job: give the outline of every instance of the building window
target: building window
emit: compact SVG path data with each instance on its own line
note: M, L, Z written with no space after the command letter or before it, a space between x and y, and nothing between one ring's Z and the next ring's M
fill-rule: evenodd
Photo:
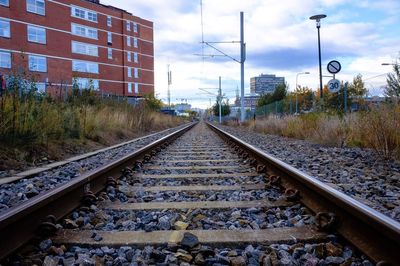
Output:
M6 20L0 19L0 35L1 37L5 37L9 38L10 36L10 22Z
M127 46L130 47L131 45L131 39L128 35L127 37Z
M132 83L128 83L128 93L132 93Z
M9 4L9 0L0 0L0 5L5 6L7 6L8 8Z
M137 87L139 87L137 82L136 84L135 82L134 87L135 93L138 94L139 92L139 88Z
M46 57L37 56L29 55L29 69L30 71L43 72L47 72L47 61Z
M73 81L74 87L75 85L80 89L86 89L99 90L99 81L95 79L83 78L75 78Z
M131 25L130 21L126 21L126 27L127 31L131 31Z
M138 78L139 77L138 72L138 68L134 68L134 78Z
M72 6L71 9L71 16L82 19L97 23L97 13L89 10L74 6Z
M137 63L138 63L138 53L135 52L134 55L134 62Z
M45 1L43 0L26 0L27 10L29 12L35 13L41 15L45 15Z
M133 44L135 48L138 48L138 41L136 37L134 37L133 40Z
M71 24L72 32L72 34L92 39L98 39L98 36L97 29L80 25L78 24Z
M128 62L131 62L131 53L129 52L127 52L127 58Z
M108 59L112 59L113 58L112 53L112 48L108 48Z
M11 68L11 54L10 52L0 51L0 68Z
M95 45L94 45L83 43L72 41L72 51L73 53L86 55L93 56L98 56L98 47Z
M112 27L112 17L108 16L107 17L107 25L108 27Z
M128 77L131 78L132 76L132 68L128 67L127 70Z
M98 74L99 70L98 64L93 62L83 61L73 60L72 63L72 71L88 73Z
M112 44L112 33L111 32L107 32L107 40L108 44Z
M133 30L136 34L138 31L138 26L136 22L134 22L133 25Z
M46 44L46 29L39 27L28 25L28 41L37 43Z

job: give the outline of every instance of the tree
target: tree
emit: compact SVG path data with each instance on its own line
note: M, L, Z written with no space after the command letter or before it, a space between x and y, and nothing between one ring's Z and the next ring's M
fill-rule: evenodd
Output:
M400 97L400 65L396 63L393 67L394 73L389 73L387 76L387 86L385 89L385 96L392 98L397 97L397 98Z
M259 107L270 104L271 103L282 100L286 97L287 91L287 84L279 84L275 89L273 93L271 94L272 93L265 94L261 96L257 103L258 108Z
M227 99L224 103L224 101L221 102L221 112L222 116L225 116L230 114L231 110L230 109L229 102ZM213 112L215 116L219 116L219 105L217 100L216 102L213 106Z
M364 87L364 83L362 79L362 75L359 74L353 78L353 82L348 85L347 90L347 106L351 106L352 103L366 95L367 91L368 90ZM340 86L340 90L334 94L329 92L324 94L325 107L339 111L344 111L344 82L342 81Z
M146 109L154 111L159 111L162 107L163 104L161 100L156 98L152 92L151 94L145 95L144 100L145 98L145 105Z

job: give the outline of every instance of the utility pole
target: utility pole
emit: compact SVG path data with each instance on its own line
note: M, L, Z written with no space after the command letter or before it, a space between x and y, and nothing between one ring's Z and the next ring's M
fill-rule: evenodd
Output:
M172 83L172 74L170 70L170 66L168 63L167 68L168 84L168 93L167 91L168 97L168 105L170 109L171 107L171 99L170 90L170 86Z
M219 76L219 92L218 96L219 110L219 122L221 125L222 121L222 97L221 82L221 76Z
M240 36L241 58L240 62L241 68L241 122L244 122L245 120L244 101L244 64L246 57L245 45L244 40L244 17L243 12L240 12Z

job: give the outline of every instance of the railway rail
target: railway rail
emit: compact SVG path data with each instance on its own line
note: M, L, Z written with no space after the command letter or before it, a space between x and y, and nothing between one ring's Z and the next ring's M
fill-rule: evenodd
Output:
M68 265L84 262L122 265L131 263L154 264L240 265L266 265L300 263L315 265L324 260L324 264L366 263L366 259L381 265L387 264L396 265L400 260L400 224L284 163L212 125L201 124L191 125L158 140L113 163L94 171L0 214L0 257L6 263L18 262L23 264Z

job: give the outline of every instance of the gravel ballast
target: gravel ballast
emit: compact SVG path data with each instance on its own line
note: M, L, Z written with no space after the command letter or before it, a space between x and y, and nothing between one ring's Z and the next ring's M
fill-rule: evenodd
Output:
M182 125L177 127L137 139L137 140L122 146L104 151L92 156L86 158L68 163L59 167L56 167L33 176L28 178L24 178L14 182L0 185L0 213L5 211L10 208L18 205L33 197L66 183L73 179L78 177L85 173L108 164L141 148L160 138L165 136L187 125Z
M218 125L217 126L250 144L304 172L326 183L336 189L348 195L397 221L400 221L400 163L397 161L386 161L381 159L371 150L367 150L356 148L345 148L329 147L322 145L309 143L307 141L257 133L244 128Z

